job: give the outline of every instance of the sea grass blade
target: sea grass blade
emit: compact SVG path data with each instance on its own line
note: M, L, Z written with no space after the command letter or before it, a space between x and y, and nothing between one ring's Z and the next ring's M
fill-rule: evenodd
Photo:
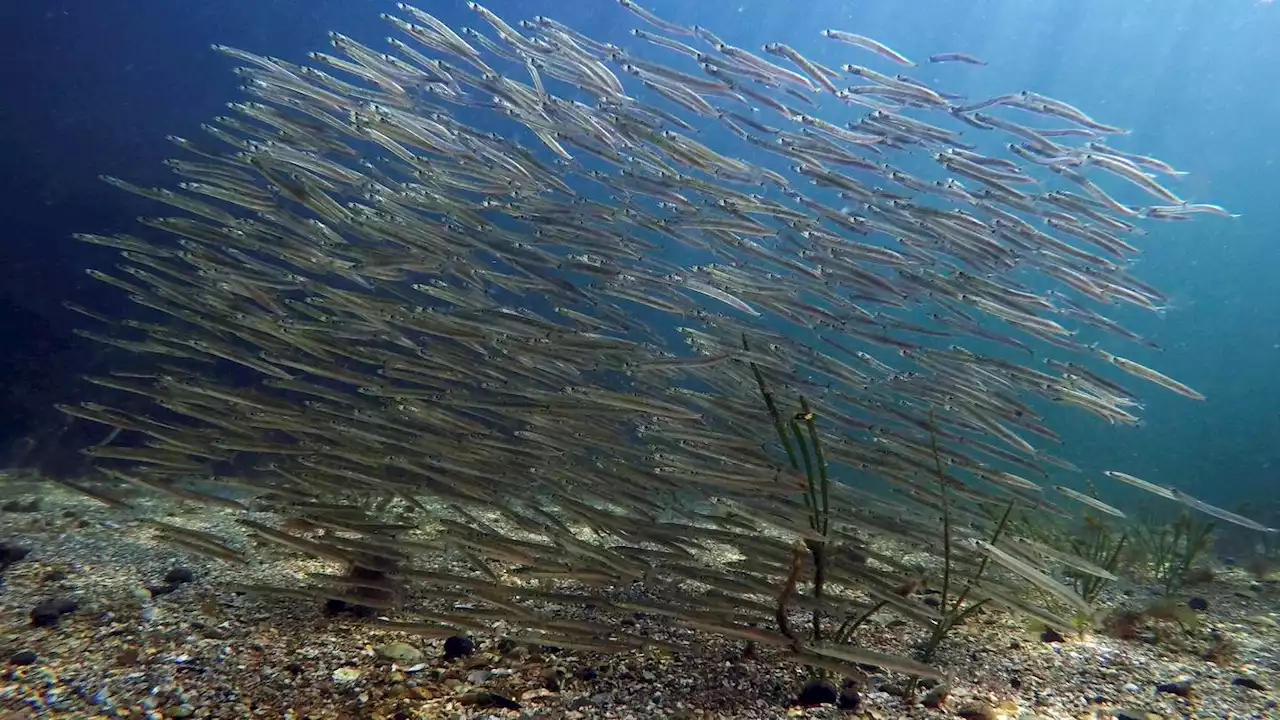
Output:
M772 394L768 390L763 374L757 365L753 362L747 361L758 384L759 390L768 410L780 442L784 449L794 470L799 472L800 466L795 452L788 438L782 418ZM749 346L745 332L742 336L742 343L744 351L749 351Z

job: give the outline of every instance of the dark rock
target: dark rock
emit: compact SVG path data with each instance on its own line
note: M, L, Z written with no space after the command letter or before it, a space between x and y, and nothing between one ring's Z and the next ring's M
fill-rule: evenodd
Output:
M55 626L62 613L59 611L58 606L55 601L46 601L39 604L30 611L30 615L31 625L39 627L48 627Z
M977 701L979 702L972 702L962 705L955 711L958 716L967 720L997 720L999 714L988 703Z
M30 553L30 548L18 545L12 545L5 543L0 543L0 568L22 560Z
M1021 690L1023 683L1019 676L1015 675L1010 678L1009 683L1010 687L1015 690Z
M458 701L463 705L484 708L521 709L521 704L510 698L500 694L492 692L483 691L481 692L469 693L461 697Z
M57 582L65 579L68 577L68 573L62 570L49 570L42 576L42 580L46 582Z
M449 661L474 654L475 649L475 643L470 637L462 636L452 636L446 639L444 646L444 660Z
M579 668L575 674L578 679L584 682L589 682L595 680L598 676L598 672L596 668L589 666L584 666L586 667Z
M1051 628L1047 628L1041 633L1040 638L1041 641L1047 643L1060 643L1065 641L1065 638L1057 631Z
M33 664L37 661L38 657L34 651L28 650L23 650L12 655L8 662L13 665L29 665Z
M809 707L827 704L836 704L839 699L839 694L834 686L824 681L818 680L812 680L804 686L796 698L794 705Z
M945 703L949 695L950 689L948 685L944 684L939 684L933 688L922 698L921 702L924 707L932 709L938 709Z
M892 696L899 697L905 697L907 694L907 690L906 686L894 683L886 683L877 687L878 690Z
M1190 681L1183 681L1181 682L1165 683L1161 684L1156 687L1156 692L1173 694L1182 697L1189 697L1191 693L1192 685Z
M861 695L851 683L846 683L839 696L837 703L838 708L847 711L853 711L859 709L861 702Z
M337 615L347 613L359 618L366 618L375 616L376 612L374 608L367 606L348 602L334 598L330 598L326 600L324 611L326 615Z
M940 607L941 601L939 597L930 595L922 598L922 602L926 605L932 607Z
M176 566L168 571L164 577L164 582L172 584L181 584L195 581L195 575L190 569L180 566Z
M60 616L75 612L78 608L77 601L68 598L43 601L30 611L31 625L36 626L55 626Z
M34 513L39 511L40 507L40 499L37 497L28 501L24 501L16 499L6 502L0 509L6 512L21 513Z
M564 677L564 673L560 668L552 667L548 667L542 671L541 676L544 688L553 692L560 692L562 688L562 684Z
M1259 682L1253 678L1244 676L1233 678L1231 684L1235 686L1239 686L1262 692L1266 692L1267 688Z
M506 655L513 653L518 649L519 644L509 638L504 637L499 640L496 646L496 649L499 654Z
M157 585L148 585L146 588L153 598L171 593L178 589L180 585L176 583L167 583L169 584Z
M1198 612L1207 610L1208 606L1208 601L1202 597L1193 597L1188 600L1188 606L1190 609Z

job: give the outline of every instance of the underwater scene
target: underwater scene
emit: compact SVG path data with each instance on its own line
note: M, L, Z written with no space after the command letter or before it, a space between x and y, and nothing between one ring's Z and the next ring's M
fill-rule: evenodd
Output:
M1065 719L1280 718L1280 293L1276 292L1280 10L1267 0L1077 1L534 0L199 3L73 0L0 8L0 33L13 56L1 73L6 277L0 285L0 719L668 719L868 718Z

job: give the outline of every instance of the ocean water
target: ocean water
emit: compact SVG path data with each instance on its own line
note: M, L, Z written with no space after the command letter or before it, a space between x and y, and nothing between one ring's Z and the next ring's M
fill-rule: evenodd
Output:
M1188 383L1209 398L1199 403L1145 384L1144 427L1111 426L1084 413L1047 413L1066 446L1060 451L1097 482L1102 469L1119 469L1180 488L1225 507L1260 507L1280 486L1280 293L1277 289L1280 167L1276 132L1280 100L1273 87L1280 60L1280 8L1250 0L1145 2L976 0L971 2L876 0L850 2L759 0L707 3L647 0L646 5L674 23L704 25L745 49L779 40L830 66L851 61L849 49L818 36L825 27L849 29L875 38L916 59L944 51L968 52L988 60L989 66L923 65L912 76L973 98L1028 89L1072 103L1097 118L1132 130L1116 146L1163 159L1189 174L1170 184L1188 200L1222 204L1240 218L1201 217L1190 223L1148 223L1136 272L1172 297L1171 308L1158 314L1120 307L1112 316L1162 346L1160 351L1124 346L1125 355ZM5 150L0 162L0 268L0 370L5 385L0 413L0 443L19 464L39 463L53 471L75 472L77 446L100 439L101 428L69 423L49 406L92 394L77 376L115 363L95 344L70 334L83 320L60 305L67 300L113 315L136 312L118 291L87 279L82 268L115 263L114 251L71 241L71 232L130 232L135 216L157 213L154 203L112 189L96 178L102 172L145 186L174 182L161 160L176 154L164 136L200 137L199 125L241 97L231 60L208 48L214 42L302 63L310 50L328 50L327 31L336 30L378 48L389 29L377 18L392 2L283 0L177 3L158 0L5 3L0 9L0 35L9 59L0 69L4 102L0 125ZM609 0L571 2L493 2L491 8L510 21L546 14L598 39L623 43L639 21ZM483 26L462 2L429 2L429 10L452 26ZM1109 487L1108 497L1127 497L1123 488Z

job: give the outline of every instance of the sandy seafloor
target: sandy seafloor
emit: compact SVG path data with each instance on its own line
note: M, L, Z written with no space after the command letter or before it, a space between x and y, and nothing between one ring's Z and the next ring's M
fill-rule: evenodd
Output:
M41 496L36 512L0 512L0 543L31 549L0 576L0 720L35 718L251 718L408 720L494 718L955 718L1280 718L1280 584L1254 582L1230 570L1194 592L1208 601L1201 628L1188 638L1174 626L1157 628L1166 639L1157 644L1118 640L1099 633L1045 643L1022 620L998 611L985 612L948 639L936 662L947 674L950 693L938 709L906 702L894 692L906 679L894 673L872 674L859 682L857 709L792 707L807 671L765 648L745 657L742 643L671 627L655 616L618 618L658 637L694 644L701 652L682 656L653 651L612 655L519 646L478 635L474 655L445 662L442 638L383 631L347 616L326 617L319 602L230 592L228 583L300 586L306 572L335 571L334 567L266 545L252 551L253 564L242 567L176 550L129 516L50 484L24 485L0 478L0 501ZM232 514L154 501L145 515L238 538ZM898 653L919 637L886 612L858 631L861 644ZM41 601L73 599L78 607L51 627L32 627L30 613ZM163 585L165 573L178 566L193 570L194 580L155 598L146 587ZM1236 646L1229 658L1213 663L1200 658L1215 630ZM1156 691L1158 684L1187 681L1188 697ZM448 608L436 600L410 594L408 606ZM493 707L496 695L519 704L519 710ZM1262 690L1232 684L1242 676L1253 679Z

